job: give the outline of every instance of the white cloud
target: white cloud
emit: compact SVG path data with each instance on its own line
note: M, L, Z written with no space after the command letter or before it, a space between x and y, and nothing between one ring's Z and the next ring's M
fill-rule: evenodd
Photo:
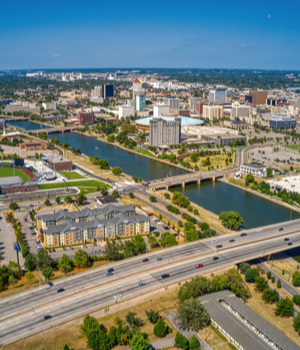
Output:
M52 57L59 57L61 55L57 53L55 54L53 54Z
M271 15L266 16L269 18L271 18Z

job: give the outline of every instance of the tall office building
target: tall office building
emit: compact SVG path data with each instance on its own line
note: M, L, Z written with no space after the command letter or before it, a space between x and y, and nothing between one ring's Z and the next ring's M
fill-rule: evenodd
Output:
M180 102L179 98L175 98L169 97L164 99L165 104L168 104L170 107L170 109L179 109L180 103Z
M213 89L209 90L209 102L219 102L226 103L227 99L227 89L223 88L216 88L218 89Z
M138 111L145 111L146 109L146 90L142 89L137 89L139 90L133 90L133 91L134 109Z
M181 118L177 117L175 119L170 121L160 118L153 118L149 123L149 145L153 147L164 145L168 146L171 145L180 144L181 140Z
M265 105L267 102L267 92L265 91L250 91L248 95L245 96L245 102L248 102L254 105Z
M103 99L107 99L113 97L114 95L114 86L111 84L101 84L103 85L95 86L94 90L91 91L91 97L95 98L96 97L102 97Z

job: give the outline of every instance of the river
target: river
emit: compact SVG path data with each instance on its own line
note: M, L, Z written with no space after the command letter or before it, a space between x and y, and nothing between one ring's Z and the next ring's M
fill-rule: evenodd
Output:
M193 202L219 215L221 211L233 210L238 212L244 220L244 228L250 228L277 223L290 220L290 216L294 219L300 218L299 212L292 211L285 207L231 185L217 181L214 183L210 181L203 181L200 186L196 184L188 185L183 189L179 186L171 189L173 191L179 191L185 194ZM142 179L146 181L172 176L184 174L184 170L122 149L116 146L102 142L93 137L90 137L75 133L68 133L62 134L50 134L48 138L56 138L62 143L66 142L70 143L71 147L79 148L81 152L89 156L95 156L101 159L106 159L112 167L120 166L125 173ZM28 130L37 129L43 127L38 124L29 122L13 122L9 124Z
M214 183L211 181L203 181L201 185L195 184L188 185L183 189L180 187L175 187L171 188L172 192L176 191L181 192L193 202L219 215L223 211L227 211L232 210L238 212L244 220L243 226L247 229L281 222L290 220L290 216L293 219L300 219L300 213L291 210L285 207L237 187L218 181Z

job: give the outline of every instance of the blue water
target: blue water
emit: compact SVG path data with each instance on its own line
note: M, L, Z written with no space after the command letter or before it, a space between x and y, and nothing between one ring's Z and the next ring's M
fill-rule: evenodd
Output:
M30 130L35 130L40 129L51 128L51 126L42 125L42 124L35 123L28 121L23 121L11 122L8 120L6 120L6 124L12 126L12 127L16 127L27 131Z

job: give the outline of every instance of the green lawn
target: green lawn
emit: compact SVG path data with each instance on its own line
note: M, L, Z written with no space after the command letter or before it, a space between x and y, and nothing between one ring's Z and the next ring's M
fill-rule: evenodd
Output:
M30 180L30 177L26 174L20 169L15 168L14 172L13 169L14 168L6 168L0 167L0 177L5 177L18 176L21 178L22 182L26 182Z
M84 179L85 177L81 175L76 172L72 172L63 171L59 172L69 180Z
M133 150L139 153L155 158L158 158L155 156L147 150L141 150L136 147L134 147Z
M300 151L300 144L295 144L297 145L287 145L284 147L292 149L299 151Z
M99 187L104 187L105 185L104 183L99 181L93 180L87 180L85 181L74 181L59 183L47 184L43 184L39 185L41 190L72 187L77 187L81 190L79 191L83 194L87 194L90 193L97 192ZM110 188L111 186L106 185L107 188Z

